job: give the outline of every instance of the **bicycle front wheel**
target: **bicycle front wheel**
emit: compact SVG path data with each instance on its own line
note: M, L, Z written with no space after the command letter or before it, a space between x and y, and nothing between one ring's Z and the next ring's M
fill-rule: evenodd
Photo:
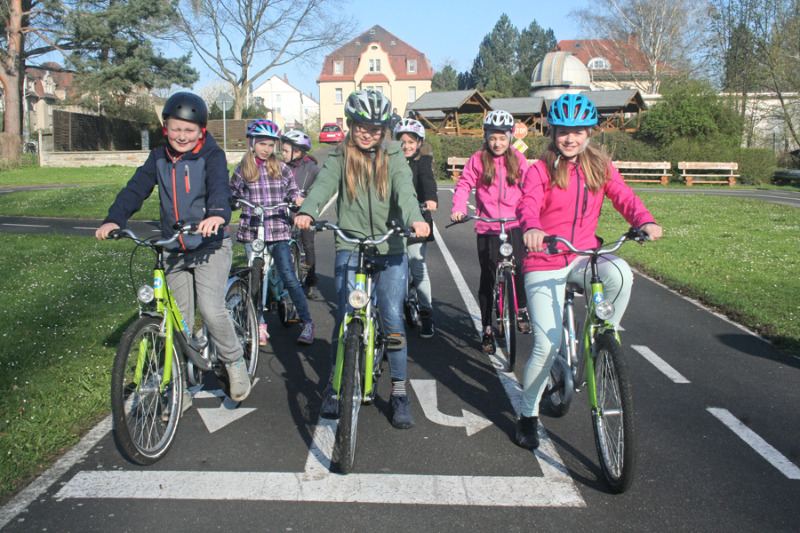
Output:
M113 433L117 443L126 457L139 465L149 465L159 460L166 454L174 439L182 411L183 381L179 357L174 348L172 354L166 354L165 339L160 334L161 319L144 315L137 320L124 332L117 350L112 370L111 387L111 405L114 424ZM171 379L162 387L166 357L172 357Z
M515 298L512 274L510 269L506 269L503 274L501 296L502 294L501 311L501 322L507 355L507 371L511 372L514 368L516 359L516 315L513 306L514 296Z
M251 377L255 375L258 363L259 354L258 333L258 326L259 322L253 301L248 295L248 289L244 281L236 281L229 288L225 296L226 307L231 317L238 342L242 346L244 359L248 373Z
M352 469L355 453L358 415L362 401L362 392L360 363L364 349L363 336L363 324L353 321L348 327L345 348L343 367L339 394L341 413L336 436L336 458L340 472L347 475Z
M600 462L606 481L612 493L621 493L630 487L633 479L635 464L635 431L632 389L628 376L627 366L621 347L612 332L606 332L596 338L594 367L597 402L597 410L593 415L593 426L596 445Z
M296 241L291 243L290 248L292 260L293 269L298 280L302 286L304 283L305 274L303 271L303 255L299 245Z

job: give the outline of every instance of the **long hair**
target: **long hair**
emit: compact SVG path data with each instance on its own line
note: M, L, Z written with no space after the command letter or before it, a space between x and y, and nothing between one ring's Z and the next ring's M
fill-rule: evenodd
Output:
M602 149L594 145L591 141L592 129L589 128L589 140L585 149L577 156L577 161L584 175L587 186L593 193L597 193L610 178L608 171L610 158ZM557 126L550 129L550 142L540 158L545 162L547 171L550 178L551 187L556 187L566 190L569 184L569 163L558 156L559 152L555 144ZM555 166L558 159L559 165Z
M495 177L495 172L494 157L503 157L506 170L506 181L509 186L514 186L519 182L522 176L519 162L510 145L502 156L494 156L485 143L480 156L483 169L483 173L481 177L481 181L484 185L489 186L493 184Z
M241 173L246 182L251 183L255 183L260 177L259 167L256 161L256 156L252 147L243 156L240 166ZM267 173L270 179L279 179L281 172L281 165L279 160L274 151L263 164L266 165Z
M380 141L376 148L374 162L369 152L362 151L356 144L353 138L353 131L352 124L348 121L349 131L343 143L345 162L345 181L348 198L354 200L360 188L366 189L370 182L374 187L378 197L382 202L386 196L388 184L388 156L382 143L386 136L386 127L382 131Z

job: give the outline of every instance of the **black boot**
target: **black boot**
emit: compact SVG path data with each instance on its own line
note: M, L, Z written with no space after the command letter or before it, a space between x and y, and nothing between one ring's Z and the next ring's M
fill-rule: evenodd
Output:
M521 447L532 450L538 448L539 444L538 431L538 417L530 417L522 416L517 420L515 437L516 443Z

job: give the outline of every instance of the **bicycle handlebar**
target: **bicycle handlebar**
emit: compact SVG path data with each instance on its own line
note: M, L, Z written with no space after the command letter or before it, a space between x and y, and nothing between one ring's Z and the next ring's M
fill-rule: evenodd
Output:
M253 203L243 198L238 197L234 197L234 201L254 209L256 216L258 216L264 212L276 210L282 208L287 208L291 211L295 211L299 210L299 206L286 202L281 203L271 206L261 206Z
M361 245L379 245L389 239L392 235L397 234L406 237L415 237L416 235L412 230L396 221L392 221L390 229L384 235L377 239L370 239L366 237L357 238L353 238L346 235L344 230L335 224L324 220L312 224L311 229L318 232L328 229L334 230L339 237L347 243Z
M632 227L615 242L609 245L603 245L601 240L601 245L593 249L581 250L577 248L567 239L554 235L549 235L544 238L543 243L547 245L546 254L551 255L564 252L564 250L560 250L556 248L556 244L560 242L566 246L569 251L578 255L582 255L586 256L595 255L599 256L612 253L619 249L624 242L631 240L642 243L644 241L649 240L649 236L639 228Z
M470 215L466 214L461 220L452 222L444 227L448 228L454 225L464 223L470 220L476 220L488 223L499 223L504 224L509 222L513 222L517 220L517 218L488 218L475 215Z
M184 226L180 223L175 224L176 233L171 238L154 241L141 240L131 229L117 229L111 230L108 234L108 238L113 238L115 241L125 237L132 239L137 245L153 248L158 247L164 247L176 241L181 234L192 234L196 232L198 224L191 224Z

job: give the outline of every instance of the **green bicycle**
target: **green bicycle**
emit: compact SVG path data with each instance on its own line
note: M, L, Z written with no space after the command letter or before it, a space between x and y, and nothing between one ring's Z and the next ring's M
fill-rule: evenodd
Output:
M355 273L354 289L348 294L348 302L353 309L347 314L341 324L332 386L336 397L340 401L341 411L337 429L333 459L342 474L347 474L352 470L355 454L358 416L361 404L370 404L375 399L376 383L382 372L381 365L387 348L395 339L384 334L373 294L377 281L374 263L367 258L367 248L379 245L395 234L414 236L411 231L395 222L384 235L376 239L350 237L335 224L325 221L320 221L312 226L316 232L331 228L344 241L358 246L358 263Z
M632 227L614 243L588 250L578 250L566 239L552 235L544 238L548 254L563 252L555 247L556 243L563 243L572 253L590 257L591 279L591 294L586 297L586 314L582 336L578 332L574 309L574 294L583 294L585 288L575 283L567 283L564 303L562 345L551 368L550 376L542 398L542 406L545 411L556 417L566 414L575 393L585 386L591 411L596 448L603 474L611 492L620 493L628 489L632 483L636 461L634 412L632 387L618 332L608 320L614 312L614 303L604 298L603 285L598 273L598 260L600 256L613 253L629 240L640 242L647 240L647 235Z
M182 234L191 233L197 228L176 226L176 234L165 240L141 240L129 229L111 231L109 238L130 238L138 247L145 247L153 251L156 257L153 285L142 285L137 292L137 298L140 303L139 316L125 331L120 341L113 364L111 382L111 402L114 437L124 455L137 464L150 465L165 456L174 440L183 409L184 375L181 365L185 358L191 363L193 384L205 372L213 370L224 390L228 384L227 374L212 345L204 338L198 339L190 332L167 284L164 265L164 249ZM226 305L244 352L244 358L250 375L254 375L258 357L258 345L250 343L253 328L257 332L257 322L252 302L247 296L246 285L240 280L232 279L227 286Z

